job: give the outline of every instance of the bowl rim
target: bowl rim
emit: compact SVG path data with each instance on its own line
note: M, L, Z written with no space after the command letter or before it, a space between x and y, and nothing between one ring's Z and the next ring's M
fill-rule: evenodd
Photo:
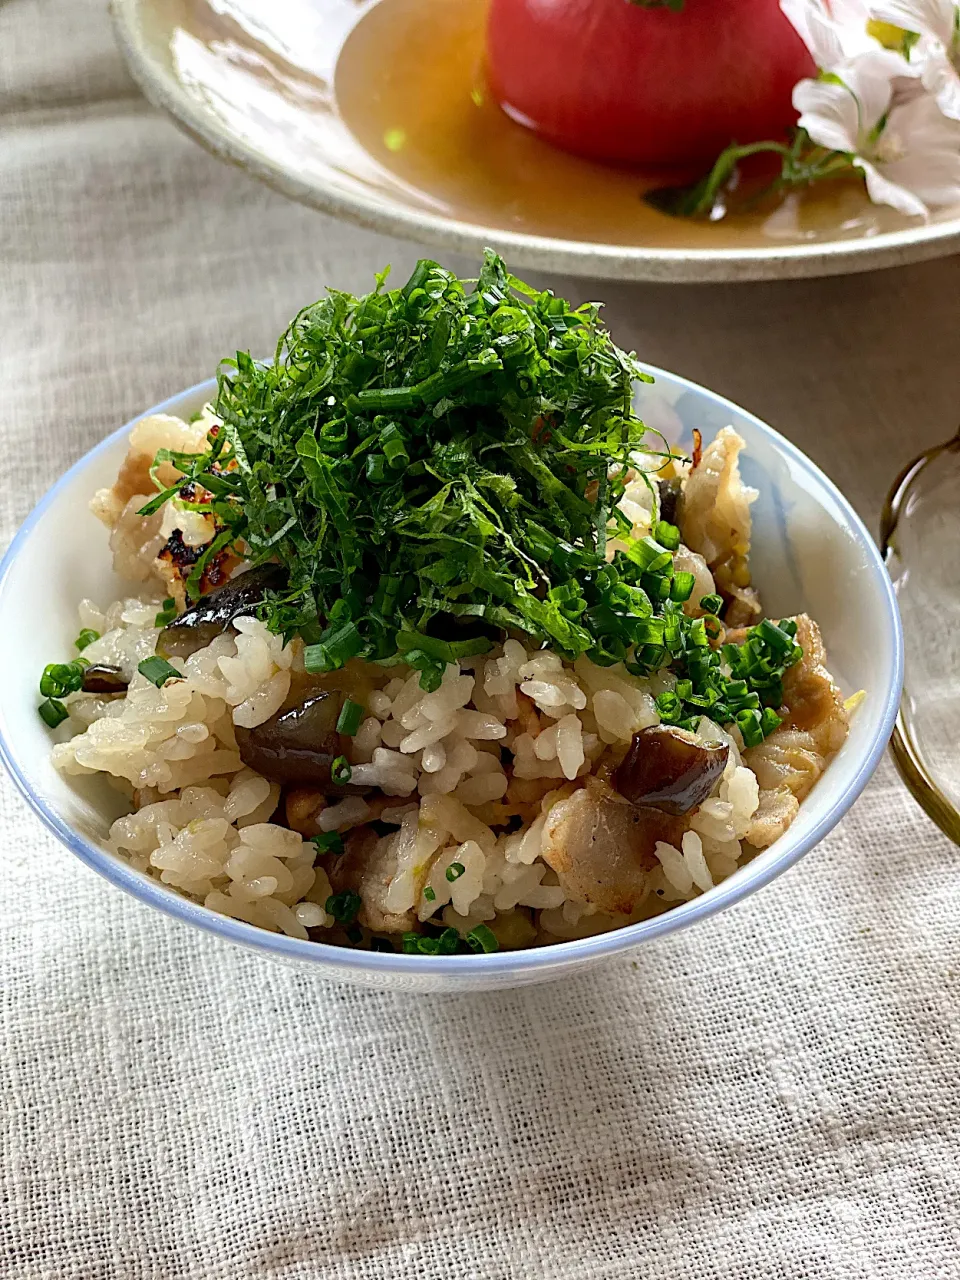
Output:
M960 243L960 216L853 238L745 248L668 248L566 239L494 227L406 207L394 200L341 186L331 177L302 176L232 131L188 93L179 78L157 62L148 50L141 13L146 0L108 0L116 39L130 72L150 102L170 115L176 126L218 159L234 164L290 199L378 232L431 243L464 254L481 253L490 244L520 267L585 276L669 283L691 283L808 278L853 273L923 261L955 252Z
M641 361L642 367L654 376L668 378L681 389L707 395L716 405L745 418L771 439L776 448L816 482L836 501L866 550L881 597L892 642L892 672L878 723L866 752L846 789L835 799L807 834L777 854L778 841L709 893L673 907L657 917L586 938L567 940L526 950L459 956L422 956L356 950L327 943L300 940L221 915L176 893L84 837L63 820L27 778L0 715L0 759L22 795L47 828L87 866L147 905L223 939L291 961L338 969L343 973L395 973L442 976L505 975L555 968L614 955L644 942L680 930L741 901L794 865L840 821L862 792L879 763L894 727L900 700L904 666L903 634L893 585L874 540L853 507L836 486L801 450L764 422L726 398L676 374ZM125 440L135 423L153 414L174 412L187 401L211 396L217 379L207 379L172 396L128 421L73 463L36 504L15 535L0 563L0 607L9 575L23 545L64 488L101 455Z

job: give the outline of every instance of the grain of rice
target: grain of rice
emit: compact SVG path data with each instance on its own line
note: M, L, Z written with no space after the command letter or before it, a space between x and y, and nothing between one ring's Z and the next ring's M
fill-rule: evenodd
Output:
M557 758L564 775L568 779L575 778L585 759L583 748L581 724L576 714L569 714L558 722L557 739Z
M336 805L330 806L322 810L317 819L318 825L322 831L343 831L363 823L369 818L371 811L368 804L362 799L358 797L348 797Z
M352 758L359 763L366 763L371 761L374 749L381 744L381 723L374 715L363 720L352 740Z
M506 776L501 773L489 773L467 778L460 782L453 794L457 800L466 805L479 805L500 799L506 794L508 783Z
M665 878L679 893L684 895L689 893L693 886L693 877L679 850L667 843L658 840L655 846L655 853L661 864Z
M382 721L387 719L391 715L392 705L391 700L383 690L375 690L369 695L368 702L368 709L373 716Z
M700 889L705 892L713 886L713 880L704 856L702 844L697 832L689 831L683 834L681 846L683 857L695 885Z
M395 720L388 720L383 726L381 732L381 740L384 747L395 750L400 747L401 742L407 737L407 733L402 724Z
M424 771L431 774L439 772L447 763L446 751L442 743L436 742L424 748L421 760L421 764Z

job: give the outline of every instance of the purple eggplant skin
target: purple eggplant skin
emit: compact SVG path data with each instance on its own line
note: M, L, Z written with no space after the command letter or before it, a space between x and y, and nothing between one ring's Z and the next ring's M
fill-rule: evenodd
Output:
M166 658L173 656L184 658L205 647L230 627L236 618L255 615L257 608L263 603L268 589L279 589L284 585L286 574L280 565L268 564L247 571L233 578L222 586L206 594L163 628L158 639L157 654Z
M84 667L82 692L104 695L125 693L128 687L128 681L124 676L120 667L103 663L95 663Z
M335 729L345 697L341 691L320 691L297 706L278 712L268 720L252 729L235 726L239 753L244 763L269 780L286 787L313 787L329 795L366 794L371 788L331 782L331 766L334 759L344 754L341 737Z
M724 771L729 757L729 746L706 744L692 734L678 728L660 725L644 729L634 735L630 748L613 775L613 785L618 792L635 805L656 808L667 814L683 816L692 812L709 797Z

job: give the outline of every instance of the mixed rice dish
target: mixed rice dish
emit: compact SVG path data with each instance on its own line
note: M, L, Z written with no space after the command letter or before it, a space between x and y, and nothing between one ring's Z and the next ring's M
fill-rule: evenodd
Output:
M56 734L53 761L66 775L98 775L124 794L130 810L111 825L109 846L136 868L213 911L304 940L431 955L530 947L584 937L653 916L707 891L784 833L848 733L848 713L811 617L767 619L750 577L751 501L737 462L745 443L731 427L681 456L635 416L632 387L647 375L610 338L593 303L578 308L521 284L489 253L477 281L465 281L424 260L404 287L356 297L334 292L296 317L269 363L242 354L221 366L216 398L189 422L161 414L138 422L115 484L92 499L128 594L113 602L80 601L76 657L43 670L40 713Z

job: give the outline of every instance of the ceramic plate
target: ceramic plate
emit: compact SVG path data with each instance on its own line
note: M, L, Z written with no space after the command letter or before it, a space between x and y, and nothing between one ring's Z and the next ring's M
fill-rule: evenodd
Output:
M928 225L868 203L859 184L839 184L785 201L777 210L716 223L692 223L657 213L640 198L646 186L662 184L662 177L600 166L553 149L504 115L487 94L482 71L486 0L140 0L110 0L116 31L129 66L150 100L168 111L187 132L218 156L234 162L292 198L366 226L476 256L487 244L499 249L513 266L600 277L687 282L787 278L852 272L939 256L960 250L960 208L944 210Z

